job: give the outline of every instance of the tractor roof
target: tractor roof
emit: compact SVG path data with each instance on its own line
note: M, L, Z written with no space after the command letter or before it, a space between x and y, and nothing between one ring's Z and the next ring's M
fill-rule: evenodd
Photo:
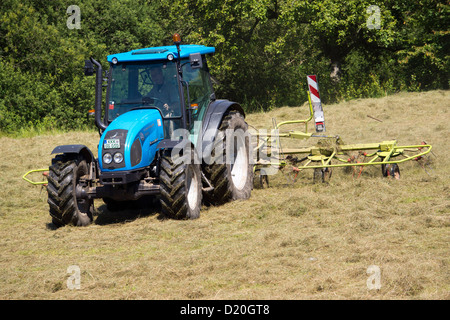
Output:
M144 61L153 60L167 60L169 54L173 55L174 59L178 57L177 47L174 45L170 46L154 47L134 50L127 52L108 55L107 58L108 62L112 62L112 59L115 58L120 62ZM180 54L181 58L188 58L190 54L194 53L207 54L211 54L215 52L215 47L208 47L201 45L180 45Z

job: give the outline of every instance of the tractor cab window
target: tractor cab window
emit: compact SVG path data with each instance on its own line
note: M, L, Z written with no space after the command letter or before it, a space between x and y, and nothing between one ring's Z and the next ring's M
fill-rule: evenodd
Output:
M183 70L183 80L187 82L189 90L190 106L188 105L188 101L186 100L186 105L191 109L192 117L193 122L202 120L207 108L210 101L213 90L208 71L207 72L206 62L204 58L203 64L203 68L192 69L190 63L184 63ZM185 100L187 96L185 92ZM193 124L192 122L191 128Z
M175 126L181 125L181 112L179 94L176 76L176 63L168 61L163 63L125 63L112 65L109 92L107 99L107 120L112 121L120 115L134 108L145 107L153 107L159 109L164 118L175 122Z

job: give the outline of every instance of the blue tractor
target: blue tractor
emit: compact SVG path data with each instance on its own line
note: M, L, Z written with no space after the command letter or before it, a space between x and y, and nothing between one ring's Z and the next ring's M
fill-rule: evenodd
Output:
M227 100L217 99L214 93L206 57L215 53L215 48L199 45L181 45L180 35L174 34L174 45L140 49L108 56L109 70L103 71L101 64L92 58L85 61L85 75L96 75L95 110L95 122L101 135L96 158L91 150L83 145L64 145L56 147L52 152L55 156L49 169L47 190L52 222L57 226L68 225L84 226L93 222L94 199L102 198L110 211L143 197L152 197L160 201L162 214L173 219L194 219L199 217L202 202L209 205L218 205L233 200L249 198L253 185L253 167L250 149L250 138L244 112L240 104ZM106 86L106 99L102 93Z

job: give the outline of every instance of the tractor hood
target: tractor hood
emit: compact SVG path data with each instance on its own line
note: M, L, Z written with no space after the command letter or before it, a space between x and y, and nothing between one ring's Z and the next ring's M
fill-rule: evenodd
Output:
M116 118L106 129L103 133L98 146L99 165L102 172L121 171L125 171L137 169L149 166L155 157L157 144L164 138L161 113L155 109L139 109L130 111Z

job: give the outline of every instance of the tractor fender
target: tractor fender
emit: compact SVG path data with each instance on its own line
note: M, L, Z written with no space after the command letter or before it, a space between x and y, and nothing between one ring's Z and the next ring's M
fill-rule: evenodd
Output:
M245 113L243 109L240 104L227 100L216 100L210 104L204 118L202 130L202 148L203 154L209 154L211 153L217 131L221 124L223 118L226 113L232 110L239 111L245 118Z
M79 155L89 163L95 160L95 159L90 149L84 145L62 145L54 148L51 154L62 154Z

